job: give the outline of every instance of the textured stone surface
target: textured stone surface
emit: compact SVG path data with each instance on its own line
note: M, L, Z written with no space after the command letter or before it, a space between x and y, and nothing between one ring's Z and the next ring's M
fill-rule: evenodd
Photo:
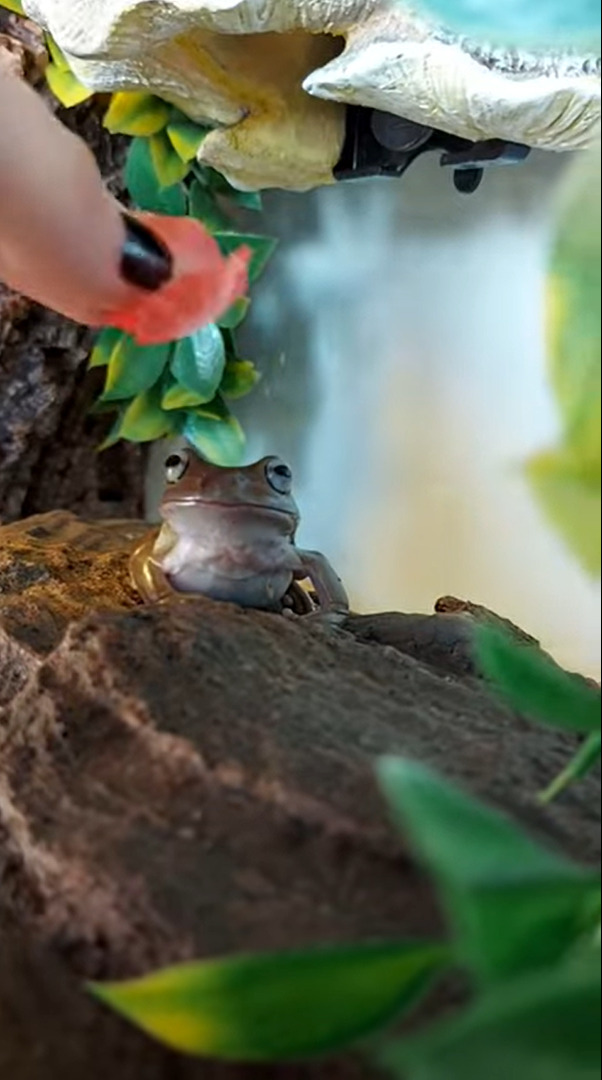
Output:
M258 948L279 948L321 941L438 933L441 925L431 889L387 820L370 764L381 752L397 752L429 763L512 814L544 839L582 860L595 862L599 854L599 781L591 776L544 813L533 796L563 765L575 742L515 716L492 699L485 685L466 673L471 620L465 614L352 616L345 631L197 599L141 607L127 581L127 553L142 523L98 523L90 528L68 514L53 514L0 530L0 682L12 687L0 709L0 919L4 940L0 971L0 1074L23 1080L114 1076L114 1080L214 1077L350 1078L361 1074L353 1059L296 1068L228 1069L167 1054L85 997L78 980L133 975L173 961Z
M244 188L279 187L299 191L330 182L344 141L345 104L371 107L472 140L500 138L550 150L578 149L591 144L600 122L600 87L598 58L524 55L472 45L426 18L426 5L404 3L400 0L234 0L173 0L162 4L148 0L25 0L25 9L54 35L81 81L95 90L149 89L177 105L194 118L216 127L203 141L198 158Z

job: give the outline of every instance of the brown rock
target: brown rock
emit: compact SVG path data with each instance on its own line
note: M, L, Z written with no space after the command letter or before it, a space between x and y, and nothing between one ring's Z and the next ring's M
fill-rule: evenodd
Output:
M86 524L55 512L0 531L0 681L6 689L0 715L0 925L4 926L4 950L0 964L0 1075L20 1080L102 1080L164 1080L207 1077L349 1078L361 1074L360 1064L347 1058L305 1067L232 1069L170 1055L89 999L77 980L126 976L188 958L317 942L442 932L431 888L389 823L370 768L374 757L392 751L427 762L509 812L543 838L580 859L594 863L599 855L599 780L591 776L543 812L534 795L557 773L573 749L575 741L516 716L492 699L485 685L467 673L470 617L463 615L352 617L345 631L197 599L141 608L127 581L127 554L144 525L130 522Z

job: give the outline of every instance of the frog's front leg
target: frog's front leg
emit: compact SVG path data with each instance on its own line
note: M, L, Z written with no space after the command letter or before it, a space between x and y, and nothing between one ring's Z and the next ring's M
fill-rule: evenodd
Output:
M162 601L174 596L174 591L154 556L159 531L154 531L141 542L132 553L129 565L131 581L134 587L142 597L143 601L147 603L154 603Z
M328 622L341 623L349 613L349 601L343 583L327 559L319 552L300 550L298 553L300 561L300 567L294 571L294 577L299 580L306 578L311 580L319 602L319 611L316 616L328 615Z

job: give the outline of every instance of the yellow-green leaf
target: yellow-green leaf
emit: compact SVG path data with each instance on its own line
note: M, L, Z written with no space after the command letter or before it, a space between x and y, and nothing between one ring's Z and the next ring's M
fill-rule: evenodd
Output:
M168 410L193 408L202 404L203 400L203 396L188 389L180 384L176 379L172 379L168 386L164 391L161 401L162 408Z
M252 362L240 360L227 360L219 391L226 397L232 399L241 398L250 392L260 379L260 375Z
M108 365L111 354L113 350L123 336L123 332L110 326L102 330L98 336L88 362L88 368L102 367Z
M168 121L170 113L169 106L156 96L145 92L133 91L125 91L113 94L111 102L103 120L103 125L109 132L137 136L150 136L156 134L164 128Z
M160 400L160 395L156 386L137 396L126 408L121 418L119 433L118 437L137 442L153 441L174 432L174 419L169 413L162 410Z
M68 68L61 69L54 63L49 63L45 71L45 77L52 92L62 105L68 108L76 106L91 97L94 91L82 85Z
M180 384L197 396L199 402L208 402L212 400L220 384L226 360L224 342L219 329L215 324L207 324L177 343L170 362L171 371Z
M102 397L103 402L132 398L153 386L158 379L169 357L171 345L165 344L150 346L139 346L130 335L122 334L112 351L109 358L105 387Z
M189 164L183 161L176 152L164 131L161 131L149 138L149 147L154 171L161 188L166 188L178 183L188 174L190 168Z
M228 228L228 218L219 208L211 191L197 180L194 180L190 187L189 198L190 214L203 222L206 228L212 231Z
M0 0L0 7L7 9L12 12L19 14L23 14L23 8L20 0Z
M587 572L594 576L599 576L601 559L601 510L600 473L593 464L590 472L585 471L568 451L542 453L532 458L526 468L527 477L540 507Z
M173 1048L191 1054L233 1061L281 1061L335 1049L365 1036L411 1006L447 960L447 949L434 944L390 941L337 947L310 948L304 951L261 954L191 963L164 969L146 977L120 983L92 984L92 992L147 1032Z
M244 433L237 419L230 414L221 401L220 406L213 412L213 403L187 411L182 428L182 433L185 439L198 450L201 455L216 464L226 466L235 466L240 464L245 443Z
M178 183L167 188L160 187L154 168L149 145L150 139L135 136L131 142L126 159L124 177L127 189L132 200L138 209L176 216L183 216L186 212L186 197L182 183Z
M189 162L194 159L205 137L210 129L196 124L192 121L178 118L167 125L167 135L175 151L183 162Z

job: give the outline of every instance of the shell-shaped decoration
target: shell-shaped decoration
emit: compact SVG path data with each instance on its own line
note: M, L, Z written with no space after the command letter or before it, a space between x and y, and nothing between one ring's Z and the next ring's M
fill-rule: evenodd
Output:
M600 126L600 62L567 57L524 57L477 48L445 31L399 0L23 0L27 14L51 32L81 82L98 92L146 88L179 106L194 119L216 126L200 147L199 159L222 172L234 185L244 189L272 187L301 191L330 182L343 145L346 103L373 107L474 141L497 138L555 151L579 149L592 145Z

